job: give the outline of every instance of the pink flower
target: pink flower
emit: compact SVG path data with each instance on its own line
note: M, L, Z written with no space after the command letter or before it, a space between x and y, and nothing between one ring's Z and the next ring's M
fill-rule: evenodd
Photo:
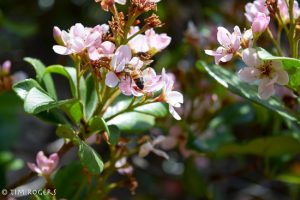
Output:
M44 176L48 176L54 171L58 164L59 160L58 154L56 153L50 155L48 159L44 154L43 151L39 151L36 157L36 161L37 165L33 163L27 163L28 167L34 172L38 173L40 175Z
M126 45L121 45L116 51L113 57L112 58L111 63L112 71L107 73L105 82L107 86L112 87L116 87L120 81L119 77L118 76L125 68L132 58L132 53L130 47Z
M263 13L259 12L254 19L252 23L252 32L255 34L259 34L263 32L267 29L268 26L270 21L270 17Z
M56 44L63 45L63 42L61 36L62 32L59 27L55 26L53 28L53 36L54 40L58 43Z
M92 32L90 31L93 29L84 27L82 24L78 23L71 27L69 32L63 31L61 33L61 38L63 42L63 45L54 45L53 48L54 51L59 54L64 55L76 54L81 53L94 44L98 37L101 37L101 35L98 31Z
M167 47L170 43L171 42L171 38L164 33L162 34L158 34L152 29L145 31L145 35L143 34L139 34L137 35L129 41L129 45L135 53L142 52L148 52L153 55L160 51L161 51ZM131 31L129 32L128 37L129 38L140 30L139 29L138 27L131 27Z
M234 31L231 35L228 30L222 27L218 27L217 38L218 42L222 45L218 47L216 51L209 50L205 50L206 55L207 54L215 57L215 63L218 64L221 62L226 62L230 61L235 53L240 49L241 39L242 36L240 30L238 26L234 26Z
M174 108L174 107L178 108L182 106L180 105L183 104L183 96L180 92L174 91L172 91L174 85L174 81L165 73L165 69L163 69L162 74L162 80L164 83L162 94L161 94L163 101L167 102L169 105L169 111L175 119L180 120L181 118Z
M10 73L11 67L11 61L10 60L6 60L2 65L1 67L2 71L3 71L8 74Z
M154 69L149 67L142 71L140 79L143 81L143 89L141 89L136 85L135 81L130 78L131 77L126 77L123 79L121 79L120 86L119 84L120 89L124 95L130 96L131 95L138 96L142 96L146 94L150 94L158 91L162 89L163 85L163 83L160 75L156 75L156 73Z
M145 31L145 34L149 48L150 51L152 55L153 55L158 52L162 51L164 49L169 45L171 41L171 37L167 36L168 35L164 33L162 34L158 34L152 29Z
M150 141L145 143L140 147L139 154L140 157L144 157L148 155L151 152L155 153L157 155L166 158L164 159L169 159L169 157L165 152L161 150L156 148L158 146L166 139L164 136L159 136L152 141Z
M290 19L288 5L287 5L285 0L278 0L278 8L280 12L280 15L284 23L289 23ZM299 6L297 1L295 0L293 6L293 16L296 20L300 15L300 11Z
M259 79L259 86L258 90L259 94L262 99L266 99L270 97L274 92L274 84L277 83L281 85L287 85L289 81L288 73L282 69L282 62L276 60L264 61L259 58L257 53L255 49L250 48L243 50L242 59L246 63L247 67L245 67L238 72L240 79L246 82L251 83L255 83Z
M262 13L264 13L267 17L269 14L268 8L265 5L265 0L256 0L252 3L247 3L245 7L246 12L245 15L247 19L249 22L253 22L259 12Z

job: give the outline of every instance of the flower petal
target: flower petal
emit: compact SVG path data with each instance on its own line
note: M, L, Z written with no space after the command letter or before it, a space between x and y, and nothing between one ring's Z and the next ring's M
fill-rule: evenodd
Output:
M116 87L119 82L119 78L117 77L115 73L111 72L109 72L106 76L105 82L107 86L112 88Z

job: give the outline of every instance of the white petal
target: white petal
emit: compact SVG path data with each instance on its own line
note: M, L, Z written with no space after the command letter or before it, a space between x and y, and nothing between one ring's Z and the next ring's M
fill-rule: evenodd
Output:
M119 82L119 78L117 77L115 73L111 72L109 72L106 76L105 82L107 86L112 87L110 88L116 87Z
M289 81L289 76L287 72L283 70L281 70L277 72L278 78L277 83L281 85L287 85Z
M223 27L218 27L217 38L218 42L223 46L225 47L229 47L231 44L231 35L228 30Z
M170 91L169 93L168 91L167 98L168 103L172 105L173 106L178 103L183 103L183 96L180 92L174 91Z
M54 52L61 55L68 55L72 53L69 49L63 46L58 45L54 45L53 48Z
M245 67L240 70L239 69L238 75L241 80L246 82L251 83L255 82L257 79L258 72L256 68L252 67Z
M258 61L257 60L259 59L257 53L255 49L251 48L246 48L248 49L243 50L242 55L242 59L245 63L247 66L252 67L256 67L258 65Z
M259 94L261 98L265 100L269 98L269 97L273 95L274 91L274 84L272 84L272 80L265 78L266 79L262 79L259 86L258 91Z
M181 120L181 118L174 108L170 105L169 106L169 111L173 117L177 120Z
M150 152L151 151L153 150L153 147L151 143L149 142L148 142L144 144L140 147L139 154L140 157L144 157L148 155Z

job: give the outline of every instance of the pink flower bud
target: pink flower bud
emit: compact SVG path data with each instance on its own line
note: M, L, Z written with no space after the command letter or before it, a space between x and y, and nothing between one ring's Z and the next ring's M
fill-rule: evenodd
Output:
M11 68L11 61L10 60L6 60L2 65L2 70L6 72L7 73L9 73Z
M53 35L54 39L58 44L63 45L63 41L61 37L61 30L56 26L54 26L53 29Z
M38 173L40 175L44 176L48 176L54 171L58 164L59 160L58 154L56 153L50 155L48 159L46 156L45 156L43 151L39 151L36 157L36 164L27 162L28 167L34 172Z
M270 17L268 16L264 13L259 12L254 19L252 23L252 32L255 34L264 32L267 28L269 24L270 20Z

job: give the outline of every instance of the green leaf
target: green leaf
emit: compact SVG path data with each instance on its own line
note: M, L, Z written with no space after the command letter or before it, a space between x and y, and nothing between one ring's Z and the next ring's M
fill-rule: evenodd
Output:
M279 175L276 179L280 181L292 184L296 184L299 185L300 183L300 178L298 174L283 174Z
M102 160L95 150L84 142L82 141L80 141L79 148L79 154L80 160L82 165L86 167L92 174L96 175L100 175L103 170L104 166L104 165Z
M86 108L86 118L89 119L91 118L97 107L98 103L98 98L97 93L94 82L92 75L91 75L87 77L86 82L86 104L85 102Z
M267 100L262 100L259 96L257 90L258 92L257 86L251 85L247 83L241 81L236 75L229 71L217 65L213 65L209 66L203 62L199 61L201 62L196 63L198 68L202 68L204 67L209 74L211 76L222 85L229 90L234 93L261 105L271 110L272 110L280 115L285 118L299 123L300 116L298 114L294 113L281 102L277 99L275 97L271 97Z
M32 88L28 93L25 99L24 106L24 108L27 113L34 114L40 113L40 112L48 110L59 107L60 106L75 100L69 100L57 101L50 97L46 94L40 90L36 88Z
M83 192L85 187L90 187L89 184L85 184L88 182L86 182L88 177L82 168L82 166L78 163L72 163L62 168L56 173L53 181L54 185L57 190L57 199L74 199L74 196L79 193L80 195L80 192Z
M108 126L107 125L104 119L98 116L93 117L89 122L88 125L89 125L89 129L90 133L100 132L104 130L108 132L109 132Z
M67 125L59 125L56 130L57 137L58 136L62 138L71 139L73 139L75 137L76 137L74 130L69 126Z
M43 85L43 86L49 93L52 98L57 99L55 87L51 76L49 75L45 75L44 77L45 68L46 68L45 66L40 60L32 58L27 57L23 59L29 63L33 66L36 72L36 77L39 83Z
M245 144L235 144L237 143L222 145L216 152L216 154L221 156L236 155L246 155L244 154L256 155L266 157L274 157L289 154L295 154L300 152L300 142L296 139L292 137L288 136L273 136L271 137L259 138L251 141Z
M117 145L120 137L120 131L118 127L114 125L110 125L109 127L108 125L109 133L109 143L112 145Z
M80 122L80 121L83 117L83 104L82 106L81 102L77 101L72 101L68 103L67 103L62 106L62 109L66 112L73 122L74 122L78 125Z
M127 113L121 114L115 117L107 122L108 125L116 125L121 131L136 132L140 132L148 130L155 125L155 117L153 117L153 116L135 112L129 112Z
M35 114L35 116L44 121L49 123L58 124L64 124L68 123L67 119L65 118L64 114L61 110L54 108L56 109L54 109L43 111L39 113Z
M67 78L69 82L71 91L73 96L76 96L76 77L72 77L70 74L70 73L73 74L74 68L69 67L65 67L61 65L51 65L46 68L43 74L43 77L47 76L51 73L53 73L61 75Z
M165 104L161 103L151 103L149 104L140 106L134 109L134 111L145 114L150 115L157 118L164 117L166 117L168 114L168 110Z
M43 90L41 86L40 86L38 82L32 79L27 79L23 80L15 84L14 83L13 89L18 96L23 100L25 100L26 97L28 93L31 89L35 87L36 88L41 89L39 90Z

